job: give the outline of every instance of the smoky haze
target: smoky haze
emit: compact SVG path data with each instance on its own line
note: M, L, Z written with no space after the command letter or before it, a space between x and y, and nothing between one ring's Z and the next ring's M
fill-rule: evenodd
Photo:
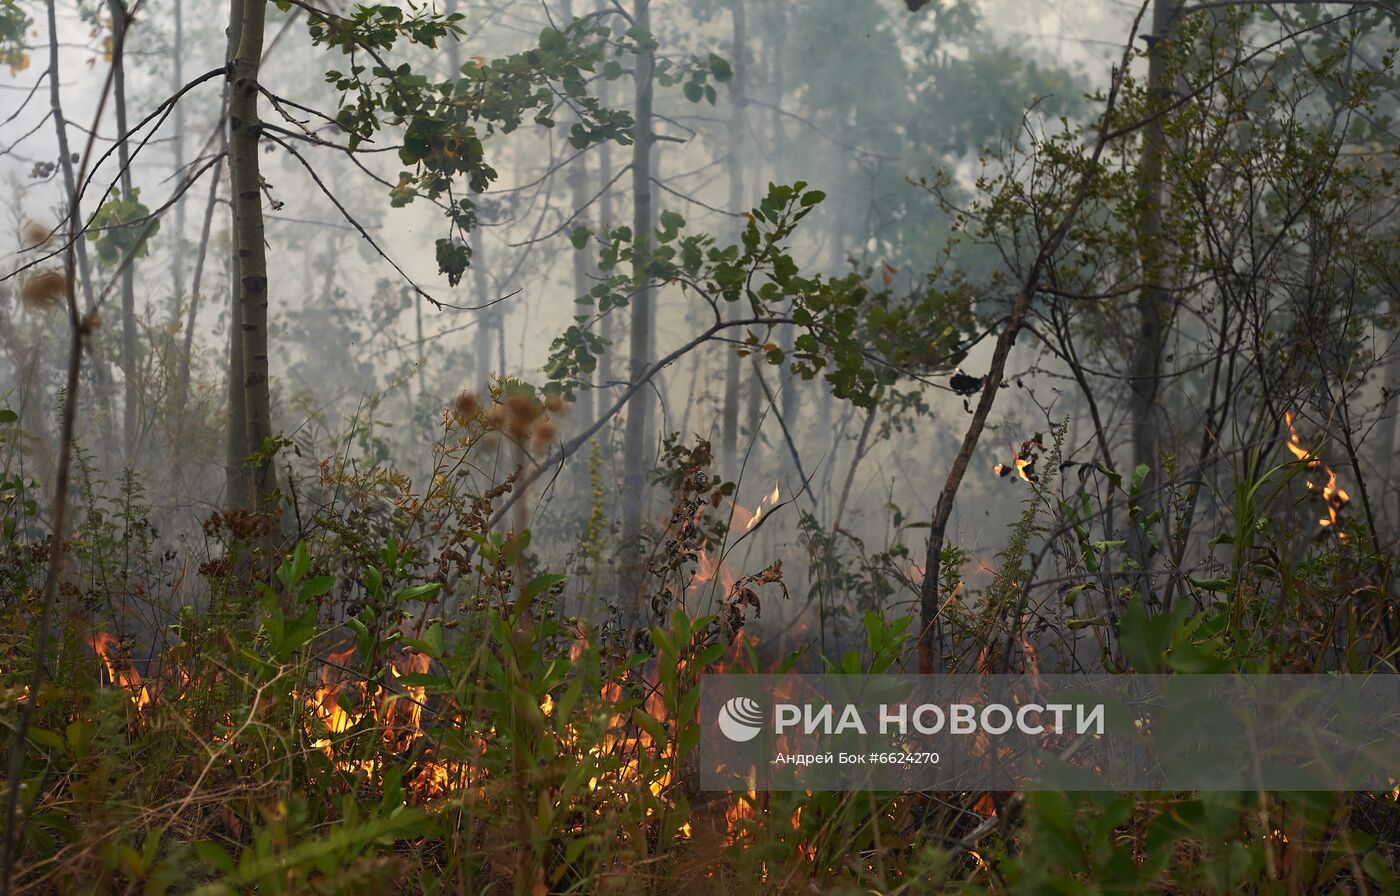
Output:
M722 604L731 583L781 562L788 597L758 588L763 617L750 631L782 652L813 644L830 657L861 640L861 611L917 616L930 518L978 401L1005 308L1037 251L1015 227L987 219L982 233L944 205L971 206L979 179L1003 170L1016 153L1095 123L1138 7L1127 3L933 3L914 15L895 0L653 2L649 11L658 64L649 159L652 226L682 215L685 232L732 244L772 184L803 182L826 195L788 241L802 276L846 277L899 296L954 281L977 284L963 347L936 366L899 368L871 411L835 394L823 371L809 380L765 359L771 348L792 358L794 327L743 328L690 350L654 377L587 442L559 461L559 449L602 417L633 381L630 305L600 316L575 301L616 271L600 269L601 235L633 222L637 197L631 141L571 145L576 105L562 93L542 125L531 118L485 139L485 158L499 176L479 195L460 182L436 200L394 201L404 167L394 132L346 153L346 134L331 120L342 101L325 72L374 63L361 54L308 46L306 9L270 10L261 76L264 121L278 128L262 151L273 429L289 440L276 459L280 474L320 481L302 524L336 502L335 479L347 471L405 480L420 495L439 473L433 448L462 397L484 409L505 383L546 384L552 345L576 318L610 343L547 429L484 441L462 471L475 493L546 465L499 527L532 529L535 562L567 571L589 567L592 585L570 589L565 602L579 614L618 608L629 504L638 505L651 555L665 551L678 504L662 473L668 436L713 446L709 473L737 483L713 512L732 529L727 539L702 541L687 590L696 612ZM224 147L221 75L193 87L170 114L145 122L181 84L225 66L227 9L203 0L155 0L132 7L124 54L126 120L136 126L130 182L160 222L146 252L131 260L137 355L123 354L122 275L87 243L99 317L77 430L85 490L117 496L126 470L139 478L160 546L203 546L205 520L227 503L231 224L227 165L206 167ZM1050 311L1018 333L987 428L973 454L945 534L961 553L946 559L972 592L1020 587L999 553L1029 537L1035 562L1060 550L1044 529L1017 535L1027 506L1056 506L1036 486L1053 479L1066 497L1113 466L1129 481L1136 460L1130 365L1135 332L1108 334L1110 313L1079 360L1094 380L1091 401L1052 332L1062 321ZM5 109L0 166L8 185L6 267L16 271L39 255L31 230L61 228L66 204L45 74L49 37L41 6L28 7L27 49L0 76ZM90 216L120 179L115 102L107 88L112 34L108 8L93 4L57 5L60 92L72 151L91 178L81 209ZM25 273L6 281L1 392L23 419L25 474L51 481L66 323L60 309L24 308L18 295ZM622 37L628 25L614 3L504 2L439 7L463 15L461 39L394 51L393 58L430 80L538 46L542 30L593 17ZM1356 383L1357 421L1313 411L1295 442L1312 446L1340 425L1369 439L1331 438L1324 453L1346 489L1369 473L1373 490L1393 484L1394 413L1381 389L1394 388L1393 322L1359 335L1376 373ZM1187 316L1164 353L1181 357L1181 378L1162 380L1160 450L1185 470L1211 417L1187 345L1213 335L1215 322ZM649 363L688 343L715 315L697 291L673 282L653 289ZM440 272L435 243L450 233L442 206L468 195L477 200L478 230L450 237L472 248L472 263L454 286ZM603 107L636 114L635 55L624 52L588 78ZM1229 502L1220 455L1194 485L1194 523L1220 518ZM1162 545L1158 565L1208 564L1219 546L1191 542L1183 555ZM1058 621L1101 616L1049 586ZM1400 508L1378 493L1368 525L1393 533ZM644 422L643 470L628 462L631 419ZM192 335L187 397L176 403L186 330ZM1072 638L1055 640L1047 658L1095 653ZM587 567L585 539L606 543L602 563ZM1033 171L1013 164L1011 178L1033 183ZM1238 431L1219 438L1243 446L1254 437ZM1138 53L1130 70L1146 78L1147 61ZM1138 499L1119 497L1119 522ZM1109 530L1088 541L1131 541ZM1033 453L1030 477L1015 471Z

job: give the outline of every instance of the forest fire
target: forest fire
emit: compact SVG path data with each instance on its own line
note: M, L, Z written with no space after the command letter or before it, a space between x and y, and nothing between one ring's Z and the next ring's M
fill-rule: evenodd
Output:
M308 693L293 690L293 697L300 700L309 714L304 729L313 749L325 755L339 771L373 777L382 771L380 760L366 755L348 756L345 747L356 727L370 723L378 730L381 746L387 751L401 755L408 753L423 734L424 686L403 685L398 693L366 680L353 680L347 665L354 659L355 647L327 654L318 685ZM116 637L101 631L89 640L111 681L123 690L138 713L145 715L155 707L152 692L140 674L131 665ZM418 763L405 787L417 802L433 798L467 785L466 764L431 760ZM388 675L394 681L407 674L421 674L429 669L429 657L407 650L402 658L388 661ZM172 675L185 678L177 667Z
M775 484L774 488L770 494L760 503L753 514L744 526L745 531L750 531L758 525L764 513L769 512L775 507L780 499L780 493L778 485ZM736 510L742 509L736 507Z
M1339 486L1335 471L1320 459L1316 449L1310 450L1304 447L1294 424L1297 414L1289 410L1284 415L1289 431L1289 439L1285 446L1309 473L1317 472L1326 477L1326 482L1321 486L1320 493L1328 515L1317 520L1320 529L1334 531L1341 543L1347 543L1347 533L1339 527L1340 513L1350 501L1349 494ZM1310 491L1318 492L1318 486L1311 474L1305 482Z
M775 484L771 492L762 498L753 512L734 501L730 502L731 511L728 522L730 529L745 532L750 531L757 527L765 514L770 513L777 506L781 496L779 485Z
M718 574L724 594L728 594L737 579L721 558L717 557L708 540L702 546L697 558L697 567L691 582L690 590L693 594L702 586L714 580ZM745 532L754 531L766 514L770 514L777 506L781 498L779 485L775 484L771 492L766 495L752 512L736 502L730 501L729 527L731 532L738 530Z
M151 703L150 692L143 682L141 676L131 665L130 657L125 654L116 638L106 632L99 632L91 638L90 643L106 670L111 681L127 692L128 697L139 712L145 710Z
M306 691L293 690L292 695L307 710L303 728L311 749L324 755L337 770L375 782L385 771L390 757L410 755L417 749L421 755L403 779L410 801L419 804L465 790L472 783L479 798L486 792L471 771L472 762L434 757L425 728L426 687L407 683L391 688L351 672L356 650L352 648L327 654L316 685ZM609 716L602 740L585 748L580 733L570 726L558 728L561 748L588 754L602 767L587 783L588 792L594 795L594 812L601 815L612 800L630 801L629 790L638 786L664 804L674 779L675 747L673 736L660 743L643 727L633 724L629 714L617 710ZM151 692L139 673L129 664L117 639L103 631L89 641L112 681L122 689L139 715L146 716L156 707ZM414 650L387 660L387 677L392 684L409 675L428 672L431 659ZM654 673L649 678L641 709L673 735L676 725L667 710ZM616 707L626 702L622 684L609 681L598 694L603 704ZM472 761L478 760L494 730L473 733ZM552 719L557 709L552 695L547 694L539 706L543 717ZM684 819L675 830L677 840L692 837L692 824ZM577 659L588 645L580 638L570 647L570 656ZM656 815L650 805L645 814L649 819ZM374 738L367 745L361 734Z
M718 573L720 581L725 593L729 591L735 580L733 574L725 564L715 556L715 552L710 549L708 541L702 547L698 555L696 569L690 587L692 593L696 592L704 585L714 580Z
M758 800L754 775L750 774L748 791L734 793L725 812L725 843L731 845L742 842L751 833L749 827L759 819L756 807Z
M1027 483L1035 484L1040 481L1034 465L1045 451L1042 433L1035 433L1030 439L1024 440L1018 450L1013 446L1011 465L999 463L994 466L994 472L998 477L1005 478L1014 474Z

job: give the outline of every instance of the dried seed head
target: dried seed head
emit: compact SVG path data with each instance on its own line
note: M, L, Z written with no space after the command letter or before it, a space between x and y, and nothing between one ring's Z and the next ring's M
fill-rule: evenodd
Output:
M506 421L507 412L503 406L499 404L493 404L486 414L485 419L487 426L492 429L498 429L502 427Z
M565 403L563 397L557 394L551 394L545 397L544 403L549 412L556 414L562 413L565 407Z
M470 391L462 391L454 401L453 409L460 423L465 423L476 416L480 408L478 400L474 393Z
M23 305L33 311L45 311L61 304L66 294L67 278L62 272L56 269L45 269L34 272L24 280L19 289L19 298Z
M548 417L541 417L535 423L532 430L532 436L537 444L544 445L551 443L557 435L557 427L553 420Z
M522 392L515 392L506 397L505 402L513 418L527 426L537 417L539 412L536 404L530 396Z
M26 249L38 248L48 243L52 235L50 229L33 220L25 222L21 230L21 238L22 246Z

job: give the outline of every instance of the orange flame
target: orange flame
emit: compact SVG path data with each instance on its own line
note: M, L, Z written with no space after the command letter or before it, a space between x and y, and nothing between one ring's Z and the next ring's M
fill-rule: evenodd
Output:
M771 511L777 504L780 498L779 486L776 484L771 493L760 503L752 516L744 527L746 531L752 530L760 521L765 511Z
M316 685L293 693L293 698L305 707L304 731L311 748L325 756L337 770L374 781L385 772L385 757L412 755L419 757L403 783L409 798L420 803L458 793L471 786L480 797L485 795L484 782L468 774L494 734L494 729L475 735L476 756L467 759L435 757L432 746L424 746L426 687L403 679L429 671L431 660L411 649L388 659L387 683L359 677L349 669L356 649L328 653ZM634 722L631 711L614 710L602 741L587 749L593 757L609 759L587 785L599 814L610 802L635 799L639 789L651 799L646 816L651 819L672 802L669 793L674 782L676 726L661 694L657 675L653 671L641 709L664 726L669 736L657 739ZM110 634L98 633L90 641L112 681L126 691L134 706L141 712L153 705L153 695L126 659L121 645ZM556 724L563 747L581 750L580 737L571 726ZM607 703L623 703L623 688L615 682L604 686L599 696ZM546 694L540 700L541 713L552 721L559 711L552 695ZM676 839L688 839L694 835L691 823L677 818ZM577 659L587 647L586 636L579 634L569 653ZM366 738L380 749L365 750ZM450 702L438 714L452 712Z
M690 586L691 593L698 591L701 586L714 580L717 574L726 595L737 579L725 563L717 557L707 540L701 547L697 561L697 567ZM780 500L780 487L776 483L773 490L761 500L755 511L751 512L736 502L731 501L729 525L731 530L751 531L757 526L766 513L771 513Z
M102 662L111 681L126 691L130 700L138 711L143 711L152 703L148 689L142 682L142 677L130 664L130 660L121 653L117 640L108 633L100 632L91 637L90 644Z
M340 746L346 739L336 737L367 721L377 726L379 739L386 751L401 755L410 752L423 732L423 712L427 687L401 684L396 692L373 683L349 678L344 669L355 653L353 646L345 651L329 653L321 674L322 682L303 702L320 724L320 729L307 731L312 737L312 747L326 755L339 770L374 777L380 770L376 759L346 757ZM467 786L466 764L459 761L442 761L429 758L418 766L412 779L406 782L406 788L419 802L435 798ZM396 683L406 675L427 673L431 660L425 655L409 650L403 656L389 661L389 676Z
M756 775L752 771L748 778L749 789L744 793L734 795L725 813L726 831L726 845L732 845L738 843L752 836L752 825L758 821L757 809Z
M1290 434L1286 447L1309 472L1318 471L1325 473L1327 480L1320 491L1328 515L1317 520L1320 528L1335 531L1341 544L1347 543L1347 533L1339 527L1340 513L1350 501L1349 495L1339 486L1336 474L1328 465L1322 462L1316 450L1310 450L1304 447L1294 425L1296 413L1289 411L1283 415ZM1317 486L1311 475L1306 481L1308 490L1317 491Z

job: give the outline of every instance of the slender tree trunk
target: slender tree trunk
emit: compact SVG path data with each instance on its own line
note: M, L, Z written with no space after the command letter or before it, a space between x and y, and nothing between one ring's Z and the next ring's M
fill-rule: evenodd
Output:
M571 198L571 211L577 214L589 200L587 155L585 153L570 163L571 167L567 180ZM589 268L587 250L572 250L572 289L574 298L587 293L590 287L588 278ZM594 397L592 389L580 389L576 409L582 426L594 419ZM580 465L578 472L580 486L586 493L590 476L586 465ZM571 0L563 0L561 6L564 20L571 23L574 19Z
M217 205L219 185L223 174L222 162L217 162L211 173L209 193L201 228L190 292L190 303L184 329L184 335L179 360L176 409L181 418L182 424L188 398L194 335L204 268L207 259L214 215ZM228 91L226 82L220 104L220 120L225 119L227 111ZM227 134L221 128L220 151L227 151Z
M782 113L785 94L784 75L786 68L787 31L785 18L786 10L782 4L777 4L776 14L781 18L770 36L769 52L772 58L772 87L773 93L771 122L773 159L787 159L786 128ZM800 381L788 374L780 379L783 384L780 401L782 416L787 426L795 432L798 426L801 407L799 401L801 390ZM795 341L795 326L789 322L779 327L779 344L786 358L791 358ZM786 178L775 172L775 180L782 183Z
M723 450L726 478L732 481L739 475L741 453L738 446L741 370L739 353L733 347L729 347L726 356L725 381L722 415L722 426Z
M183 245L185 221L185 196L183 191L176 201L174 209L174 232L171 240L172 280L172 304L171 323L179 323L184 295L184 260ZM183 0L174 0L173 12L172 91L177 91L184 85L183 72ZM173 150L175 169L179 176L184 176L184 141L185 135L183 103L177 103L172 112L174 132ZM218 174L217 169L213 176L217 183Z
M67 245L64 251L64 288L69 327L68 354L58 456L51 510L51 536L44 589L34 639L33 665L28 684L28 694L38 695L48 670L48 647L59 598L59 586L67 550L67 518L72 452L75 436L83 349L91 333L90 318L78 309L74 280L77 276L78 237L83 227L76 186L81 177L73 176L72 157L68 152L65 125L60 102L59 44L54 0L48 0L46 7L49 42L49 70L51 109L57 125L67 192ZM10 896L14 882L15 859L29 818L22 810L20 798L30 725L39 700L23 700L9 742L10 749L3 824L0 828L0 893ZM104 87L89 134L96 135L108 92ZM92 152L93 139L91 135L84 154L83 171Z
M629 378L633 383L646 374L651 354L652 298L647 271L653 215L651 173L654 52L650 47L650 0L636 0L633 25L649 46L635 59L634 72L635 101L633 159L632 163L634 260L632 268L634 291L631 301ZM637 597L641 581L641 534L646 503L647 433L650 401L637 401L628 409L625 429L622 539L624 600Z
M818 432L835 434L835 399L829 382L824 378L817 378L807 391L809 404L816 404L817 412L814 424ZM838 277L847 271L846 233L843 227L845 219L840 213L831 215L830 222L829 264L831 276ZM848 159L842 147L833 145L832 169L834 176L833 188L846 181ZM834 465L826 464L828 478ZM840 208L839 202L833 208Z
M599 335L608 345L599 358L597 380L605 389L613 380L613 356L612 345L614 316L611 312L604 315L599 323ZM607 188L599 199L599 224L604 234L612 229L615 223L612 188ZM600 182L604 184L610 183L613 176L612 167L612 141L603 141L599 148L599 169ZM604 80L599 83L598 92L599 102L606 107L610 105L611 82ZM599 0L599 11L610 9L609 0ZM601 395L598 403L600 412L605 404Z
M66 238L72 243L76 260L76 270L85 308L91 310L94 306L91 265L82 234L84 218L81 211L81 201L77 191L74 167L75 155L71 151L67 133L67 121L61 101L61 79L57 49L52 49L48 79L50 90L51 117L54 124L59 161L66 196L72 206ZM95 354L88 360L94 383L94 402L101 409L97 416L103 446L113 445L110 415L110 390L109 373L99 355ZM90 343L97 341L97 335L93 332L88 337Z
M1159 502L1159 388L1166 328L1170 318L1170 294L1162 285L1167 261L1162 252L1163 232L1163 192L1165 140L1161 117L1148 121L1143 130L1143 147L1137 173L1143 208L1137 225L1141 267L1144 280L1137 305L1138 331L1131 363L1130 383L1134 466L1146 465L1150 471L1143 484L1142 516ZM1153 7L1152 34L1148 40L1148 93L1155 108L1171 101L1164 53L1173 29L1179 0L1155 0ZM1145 532L1139 525L1130 531L1129 550L1144 576L1139 585L1146 599L1150 590L1150 544Z
M507 373L505 338L505 321L503 312L497 312L495 317L491 318L492 324L496 338L497 360L496 370L503 376ZM523 352L524 329L522 329L522 356Z
M743 151L745 131L746 45L747 36L745 0L731 0L730 7L732 25L731 62L733 76L730 86L731 108L729 127L729 192L728 211L736 212L746 208L743 172ZM741 375L742 371L739 354L731 348L727 353L722 428L723 454L727 478L734 480L739 474L740 456L738 444Z
M128 464L134 463L138 449L138 429L137 414L139 401L137 384L136 327L134 300L134 265L131 259L124 259L121 274L122 367L124 372L123 439L124 460ZM130 200L132 194L125 84L124 49L128 20L127 10L122 0L108 0L108 9L112 20L113 38L113 79L120 189L123 201Z
M216 163L211 174L209 194L202 224L194 271L191 282L190 303L184 329L183 340L179 351L175 403L177 446L173 459L178 481L186 453L179 449L184 440L183 436L187 421L194 335L204 268L207 257L214 213L217 205L218 189L222 176L222 163Z
M227 386L226 505L231 509L248 509L251 505L251 485L246 463L249 456L246 420L246 398L243 386L244 381L242 307L239 298L240 262L236 248L236 210L230 201L231 215L229 253L229 321L227 351L228 380ZM228 38L227 63L231 73L234 59L238 52L244 20L244 0L230 0L230 22L227 34ZM230 170L230 189L235 187L234 177ZM228 130L226 121L224 143L228 144ZM231 94L230 85L225 86L225 95Z
M270 410L268 336L268 288L259 152L258 81L266 18L266 0L243 0L242 21L233 66L229 113L229 157L234 215L234 255L237 259L236 304L241 312L239 335L242 351L242 386L246 424L248 458L256 458L250 470L257 509L269 511L275 508L277 487L274 461L267 449L273 434Z
M246 405L246 398L243 386L244 378L244 363L242 347L243 316L238 287L240 266L235 253L231 253L229 272L230 315L228 341L228 436L226 446L226 498L229 509L248 509L252 506L251 480L247 464L249 456Z
M500 341L502 328L497 307L490 307L477 312L480 316L475 335L475 354L478 367L478 379L483 390L489 387L493 373L502 373L492 363L492 354L496 347L492 344ZM474 229L469 235L469 243L472 251L473 281L475 293L474 304L483 304L489 300L489 283L484 266L485 257L479 229Z
M1388 436L1382 443L1382 451L1389 451L1392 457L1400 454L1400 403L1400 363L1400 351L1393 350L1387 360L1385 367L1385 375L1386 387L1392 392L1384 414L1389 417ZM1396 487L1396 477L1400 475L1400 471L1393 462L1387 466L1386 472L1391 492L1395 497L1396 524L1400 526L1400 488ZM1392 314L1400 314L1400 300L1391 299ZM1380 533L1373 533L1376 538L1380 539Z

